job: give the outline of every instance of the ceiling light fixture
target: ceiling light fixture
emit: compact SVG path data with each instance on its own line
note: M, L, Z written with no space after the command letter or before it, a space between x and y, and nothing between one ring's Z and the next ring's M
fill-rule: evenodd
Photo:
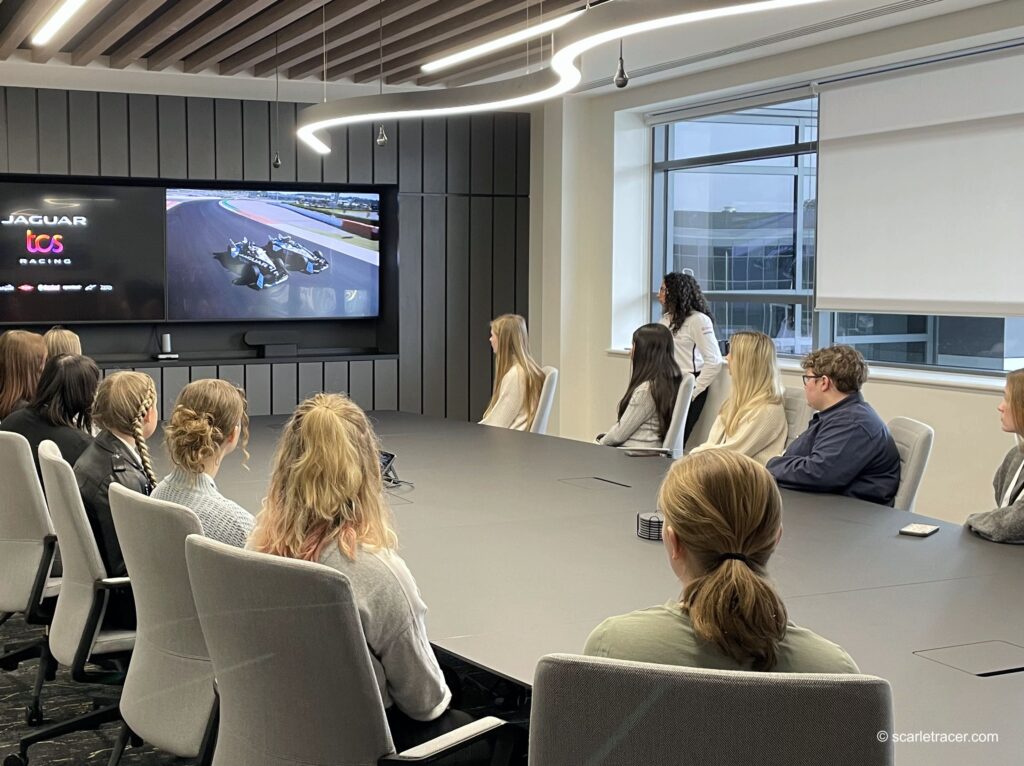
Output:
M560 96L574 89L583 77L575 62L584 52L617 39L656 30L715 19L813 4L831 0L763 0L678 14L679 0L646 0L642 3L604 3L574 17L576 23L566 25L555 38L549 67L541 71L494 83L445 89L430 89L352 98L311 106L300 112L296 135L317 153L326 154L330 152L328 128L350 124L506 110L540 102Z
M85 3L87 0L66 0L62 4L33 37L31 41L33 46L45 46Z

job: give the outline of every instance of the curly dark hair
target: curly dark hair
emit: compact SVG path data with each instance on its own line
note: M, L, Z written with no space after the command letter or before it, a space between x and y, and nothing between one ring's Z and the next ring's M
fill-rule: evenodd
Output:
M669 272L663 278L665 293L664 313L670 317L670 331L674 336L685 321L695 311L703 313L713 319L710 307L695 277L689 274L678 272Z

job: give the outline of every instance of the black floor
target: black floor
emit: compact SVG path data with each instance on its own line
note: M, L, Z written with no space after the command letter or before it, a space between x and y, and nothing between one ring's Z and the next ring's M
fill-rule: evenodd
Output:
M68 764L93 766L108 763L113 742L119 730L119 724L109 724L96 731L76 732L52 741L33 745L29 751L30 765ZM18 740L33 729L27 726L24 719L38 665L38 660L32 660L9 672L0 671L0 759L18 751ZM67 670L61 668L55 680L44 685L42 704L46 721L43 726L88 712L92 709L93 696L111 696L112 687L80 684L72 681ZM146 745L126 751L121 761L124 766L176 766L191 763L186 759L180 759ZM18 618L13 618L0 628L0 646L31 640L42 632L27 625Z

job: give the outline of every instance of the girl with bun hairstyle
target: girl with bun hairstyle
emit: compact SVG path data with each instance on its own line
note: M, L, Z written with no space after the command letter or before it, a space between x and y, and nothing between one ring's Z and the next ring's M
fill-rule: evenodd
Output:
M726 359L732 383L731 394L724 403L713 424L707 441L691 450L691 454L708 449L729 449L747 455L762 464L784 452L788 427L783 401L783 388L780 378L774 341L762 332L740 331L730 337L730 352Z
M545 378L544 372L530 354L526 321L522 316L514 314L504 314L491 321L490 343L495 356L495 375L491 399L480 424L523 431L529 430L536 415Z
M42 337L36 333L20 330L9 330L0 335L0 420L4 419L15 410L25 406L35 395L36 389L47 355L46 344Z
M93 405L93 417L101 431L75 464L74 469L84 506L108 576L117 577L128 575L110 510L108 495L110 485L115 482L142 494L149 495L156 483L146 440L152 436L158 424L157 393L153 378L141 372L120 371L107 376L98 387ZM130 592L117 590L111 592L104 619L104 628L133 629L135 625L134 603Z
M239 505L220 494L214 480L225 457L240 445L247 459L248 424L247 403L243 392L231 383L217 378L193 381L180 392L169 421L165 426L166 445L174 468L156 487L152 494L154 498L177 503L193 510L202 522L205 536L238 547L244 547L254 522L253 516Z
M399 751L468 721L456 720L466 714L447 710L452 697L426 634L426 608L412 574L396 551L397 539L383 492L376 436L364 412L345 395L321 393L301 403L284 428L272 464L268 493L247 546L254 551L324 564L344 574L350 582L395 744Z
M772 477L765 468L749 457L727 450L710 450L683 458L673 464L659 491L658 505L664 517L663 538L670 565L683 586L682 599L670 599L666 604L607 619L588 637L585 654L645 662L715 669L818 673L855 673L859 670L848 654L835 644L788 621L785 606L766 574L766 566L782 535L782 498Z

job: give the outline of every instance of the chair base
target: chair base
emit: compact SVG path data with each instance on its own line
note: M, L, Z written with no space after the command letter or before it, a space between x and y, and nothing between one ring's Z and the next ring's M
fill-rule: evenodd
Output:
M3 766L27 766L29 759L28 751L31 746L40 742L52 740L69 733L80 731L94 730L105 724L121 720L121 716L118 705L114 704L71 719L54 724L31 734L21 739L19 743L19 753L8 756L3 762Z

